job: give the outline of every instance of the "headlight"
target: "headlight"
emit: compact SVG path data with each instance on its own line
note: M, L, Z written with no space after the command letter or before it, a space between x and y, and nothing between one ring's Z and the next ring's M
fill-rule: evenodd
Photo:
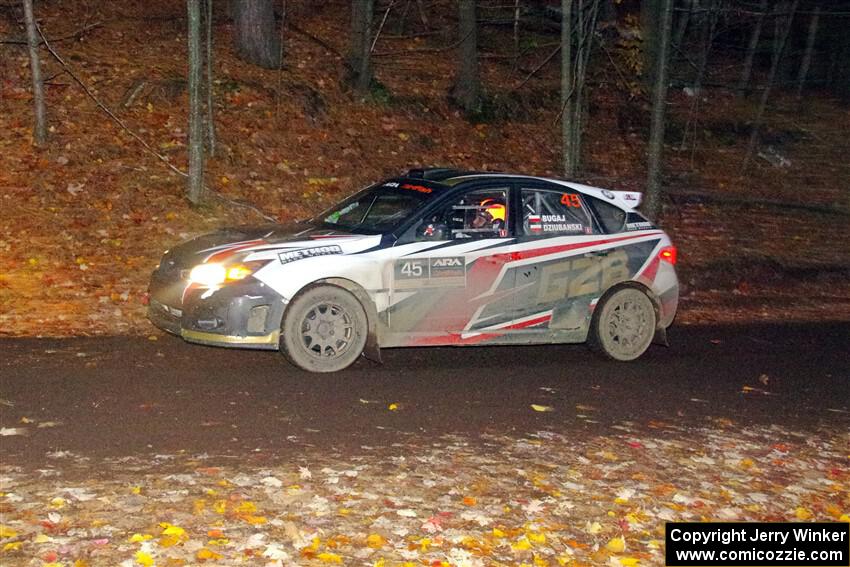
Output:
M201 264L193 267L189 275L189 281L209 287L219 286L225 282L227 274L227 270L223 265L215 263Z
M258 262L250 262L232 265L226 265L218 263L210 263L197 265L189 272L189 280L194 283L208 287L217 287L229 282L244 280L265 264L262 260Z
M234 281L241 280L246 278L253 273L253 269L249 266L242 264L240 264L235 266L229 267L226 272L226 280Z

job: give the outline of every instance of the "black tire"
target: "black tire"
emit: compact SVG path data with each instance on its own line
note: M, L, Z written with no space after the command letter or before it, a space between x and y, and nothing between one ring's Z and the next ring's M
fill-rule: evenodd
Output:
M623 362L637 359L649 348L655 335L657 319L654 303L645 292L635 287L622 287L609 295L595 310L590 329L589 343L592 348L607 358Z
M362 353L366 343L368 332L367 313L355 296L342 288L332 285L320 285L311 288L297 296L286 308L282 324L280 347L282 354L294 365L307 371L324 373L340 371L353 364Z

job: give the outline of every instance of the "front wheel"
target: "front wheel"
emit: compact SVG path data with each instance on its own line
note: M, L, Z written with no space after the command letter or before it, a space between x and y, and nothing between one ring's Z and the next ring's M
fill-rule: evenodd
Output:
M368 332L366 314L360 302L348 291L334 285L321 285L312 288L297 296L287 307L282 325L281 351L291 363L305 370L315 372L334 372L348 368L361 354L365 346Z
M629 361L637 359L648 349L654 337L657 323L655 308L651 299L641 290L631 287L624 287L611 294L595 312L591 328L590 345L608 358L619 361Z

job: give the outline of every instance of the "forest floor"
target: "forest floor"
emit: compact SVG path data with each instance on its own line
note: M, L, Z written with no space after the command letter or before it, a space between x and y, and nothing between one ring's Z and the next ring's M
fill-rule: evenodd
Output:
M376 75L382 86L370 102L357 101L342 85L347 26L341 1L290 10L284 68L266 71L238 61L232 51L229 25L223 17L215 23L215 94L216 154L208 163L207 184L222 196L252 203L281 220L302 218L366 184L415 166L441 165L557 176L559 149L557 66L553 63L525 82L526 75L547 55L541 47L519 61L490 52L482 61L482 78L491 100L488 120L468 122L447 101L454 65L447 35L441 32L413 37L394 31L392 16L375 49ZM0 47L0 295L0 336L63 336L154 332L144 318L147 281L163 250L188 237L227 224L256 222L260 219L247 209L222 204L193 210L184 197L184 180L148 152L89 98L44 48L41 52L47 85L49 141L43 149L32 148L30 76L25 47L4 42ZM672 90L665 166L668 197L660 223L679 246L682 289L679 323L847 319L850 315L850 246L836 244L850 242L850 164L846 157L850 112L825 96L813 95L799 103L780 94L771 101L763 140L791 163L781 168L756 157L744 172L742 164L755 102L716 87L691 98L679 87ZM185 17L175 4L78 2L68 5L42 4L37 15L55 50L100 101L174 166L186 170ZM617 80L616 55L593 72L581 181L619 189L641 190L645 174L646 97L631 98ZM0 38L21 38L24 32L8 18L0 18ZM499 44L499 31L483 31L483 46Z

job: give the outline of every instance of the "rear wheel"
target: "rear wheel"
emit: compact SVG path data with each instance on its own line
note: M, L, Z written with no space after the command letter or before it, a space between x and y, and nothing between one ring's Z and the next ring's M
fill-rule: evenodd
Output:
M641 290L631 287L624 287L611 294L595 311L591 330L590 343L593 348L608 358L619 361L629 361L637 359L648 349L654 337L656 326L656 313L652 300Z
M312 288L297 296L286 309L282 326L281 351L290 362L303 369L314 372L333 372L341 370L352 364L363 353L368 333L366 313L359 301L348 291L334 285L321 285Z

